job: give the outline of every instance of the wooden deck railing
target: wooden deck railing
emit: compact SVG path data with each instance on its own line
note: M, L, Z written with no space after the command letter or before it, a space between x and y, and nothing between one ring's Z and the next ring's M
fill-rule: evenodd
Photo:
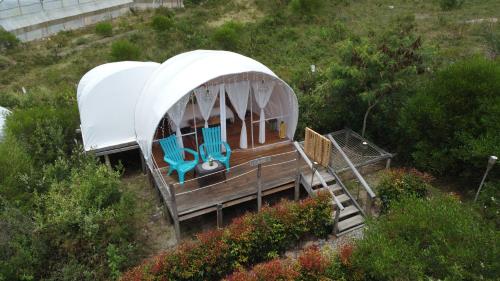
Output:
M222 208L231 206L251 200L257 200L258 209L262 208L262 197L282 190L289 189L295 186L295 194L299 194L296 173L297 154L295 150L258 158L233 166L226 174L226 179L207 185L200 185L200 178L214 176L215 173L187 180L182 184L178 183L168 184L166 180L166 168L160 168L153 160L155 180L159 175L161 179L156 181L171 214L174 222L176 237L180 240L180 233L179 222L210 212L217 212L218 226L222 224Z

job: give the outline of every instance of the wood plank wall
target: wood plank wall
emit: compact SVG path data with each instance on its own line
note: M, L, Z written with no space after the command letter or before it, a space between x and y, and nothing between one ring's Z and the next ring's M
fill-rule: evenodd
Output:
M321 165L325 167L329 165L332 148L332 144L329 139L307 127L306 128L305 133L304 150L307 156Z

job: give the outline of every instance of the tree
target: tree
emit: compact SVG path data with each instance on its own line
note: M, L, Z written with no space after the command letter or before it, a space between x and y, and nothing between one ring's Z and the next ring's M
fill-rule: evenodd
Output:
M409 99L402 109L399 126L408 142L411 155L415 164L418 168L440 174L457 175L468 177L475 177L477 183L484 171L488 155L500 155L500 150L498 144L500 140L500 123L498 119L500 115L500 63L480 57L475 57L449 65L440 71L413 96ZM498 169L493 169L490 178L498 177Z
M342 96L354 96L365 104L366 108L363 115L362 136L365 135L368 117L372 110L384 99L396 93L406 85L409 77L421 71L422 58L419 52L421 47L421 41L419 37L415 37L412 32L414 28L412 18L401 18L396 23L396 28L386 32L379 38L368 38L350 39L343 41L340 45L340 56L339 61L330 66L328 83L331 91Z

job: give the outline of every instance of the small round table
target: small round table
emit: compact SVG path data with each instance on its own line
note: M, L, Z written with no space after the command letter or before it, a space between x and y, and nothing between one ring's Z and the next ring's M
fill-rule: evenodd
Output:
M200 163L196 165L194 171L199 183L200 187L201 187L226 180L226 168L223 163L217 160L212 161L212 166L210 166L208 161L206 162Z

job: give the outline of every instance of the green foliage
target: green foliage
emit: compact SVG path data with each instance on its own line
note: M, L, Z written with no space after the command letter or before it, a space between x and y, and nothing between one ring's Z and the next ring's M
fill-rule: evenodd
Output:
M500 114L500 62L477 57L453 64L438 72L434 79L430 80L416 95L411 97L403 109L399 124L407 140L411 141L408 145L415 164L420 169L440 174L471 176L478 177L483 172L488 155L500 155L498 143L500 142L500 123L497 118Z
M289 4L293 12L300 14L310 14L318 10L321 6L323 1L319 0L291 0Z
M36 164L41 165L52 162L56 159L69 153L72 149L76 135L75 130L78 126L78 117L77 112L74 107L70 106L56 109L50 106L41 106L14 111L7 120L6 125L7 134L16 139L17 141L30 156Z
M0 27L0 50L3 49L12 49L16 47L19 43L20 42L15 35L7 31Z
M442 10L446 10L445 11L459 8L462 6L465 1L466 0L439 0L439 4Z
M155 31L160 32L165 31L170 29L174 26L174 22L173 18L163 15L155 15L152 19L151 25Z
M429 200L409 197L394 204L389 213L375 221L370 221L368 226L365 230L365 238L359 241L353 255L351 270L358 275L362 275L364 280L497 280L500 267L498 260L498 252L500 240L499 233L483 223L475 212L467 206L451 198L445 197L436 197Z
M46 188L45 192L34 193L31 206L24 211L9 205L4 205L7 211L6 216L0 216L0 225L8 224L8 228L1 230L8 232L6 244L0 246L6 249L2 258L5 270L0 271L0 280L44 279L49 280L103 280L110 276L117 276L119 271L133 263L134 259L123 259L124 256L134 256L135 249L133 241L136 231L133 222L134 202L127 193L120 192L120 174L100 164L92 157L79 152L81 146L68 158L60 158L43 169L42 176ZM6 203L13 199L6 197Z
M428 192L429 184L431 177L428 175L413 169L409 170L405 169L392 169L385 173L377 187L377 193L382 203L382 212L387 212L393 203L409 196L412 196L418 198L424 198Z
M112 36L113 32L113 27L111 23L107 22L100 22L102 23L98 23L95 28L95 32L99 35L103 37L108 37Z
M497 230L500 229L500 181L493 181L485 183L478 198L477 205L478 210L486 220L490 221L495 226Z
M0 142L0 197L7 198L9 199L10 204L15 205L17 207L26 207L31 205L33 199L32 194L35 190L30 181L34 172L32 168L33 166L33 161L30 156L16 140L8 136L3 142Z
M394 20L395 25L378 37L365 37L359 38L353 37L341 42L336 45L339 54L338 59L331 64L311 94L318 98L312 97L306 99L312 101L308 110L312 112L314 117L314 112L329 112L328 120L307 120L312 124L334 124L335 128L346 126L360 128L363 134L366 128L369 114L376 107L387 108L387 115L394 116L394 106L386 106L393 101L401 101L397 96L402 96L411 81L422 68L422 56L420 52L421 45L420 38L414 35L414 19L410 17L402 17ZM389 122L385 121L370 130L387 132L394 131ZM318 127L319 131L332 131L332 127L326 128Z
M267 207L258 213L247 214L235 220L226 229L206 232L198 235L196 241L188 241L180 245L173 251L160 254L149 261L125 273L122 280L154 280L158 279L179 280L218 280L239 267L274 258L307 234L324 237L331 231L332 225L331 215L332 211L331 199L327 194L323 194L314 199L310 198L297 203L284 201L274 207Z
M213 40L222 48L228 50L236 50L238 46L240 35L240 33L243 29L241 23L230 21L225 23L221 26L216 29L213 34Z
M111 46L111 56L114 61L137 60L140 58L141 53L139 47L126 40L121 40L114 42Z

